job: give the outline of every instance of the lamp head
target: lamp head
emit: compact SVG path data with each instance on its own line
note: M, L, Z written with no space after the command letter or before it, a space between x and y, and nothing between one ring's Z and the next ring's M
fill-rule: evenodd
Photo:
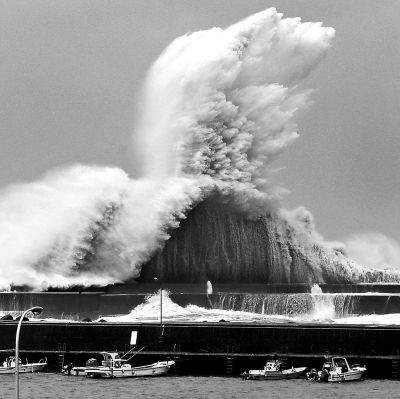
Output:
M33 314L38 315L43 311L43 308L39 306L36 306L30 309L30 310Z

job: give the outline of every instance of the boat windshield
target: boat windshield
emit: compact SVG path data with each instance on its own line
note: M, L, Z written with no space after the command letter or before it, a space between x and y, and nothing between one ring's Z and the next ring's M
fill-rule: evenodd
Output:
M347 371L348 369L347 363L345 358L334 358L332 361L334 367L338 367L342 368L343 371Z

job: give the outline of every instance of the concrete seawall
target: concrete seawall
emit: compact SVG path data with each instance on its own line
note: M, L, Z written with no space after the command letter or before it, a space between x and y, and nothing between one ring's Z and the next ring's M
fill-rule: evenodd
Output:
M41 318L51 318L78 321L88 318L95 320L102 316L122 315L129 314L131 310L145 301L146 294L108 294L101 292L93 292L95 293L84 292L78 293L74 292L64 293L66 292L14 293L10 293L0 293L0 311L4 314L8 313L14 316L18 315L25 310L33 306L40 306L44 308ZM194 304L203 307L207 307L207 298L206 294L170 294L171 300L181 306L186 306L189 304Z
M308 367L321 367L324 352L345 355L353 363L366 363L369 377L384 378L399 378L397 367L400 356L400 328L389 326L301 325L266 325L235 323L167 323L163 325L163 338L160 342L160 328L159 324L141 323L66 323L32 322L23 322L20 340L21 357L27 357L34 362L44 355L48 357L50 368L56 370L59 366L61 356L64 362L72 361L76 364L82 364L96 353L104 350L125 352L131 348L131 335L133 331L137 332L137 348L146 347L135 360L138 364L169 357L185 363L183 367L177 368L179 373L208 373L214 366L214 373L228 373L229 368L224 368L230 358L232 374L242 372L244 367L251 367L265 363L268 354L286 358L290 364L296 366L300 363ZM3 359L12 352L14 347L17 322L4 322L0 322L0 348Z
M237 375L246 369L262 367L270 354L283 358L288 366L303 366L321 368L325 351L338 355L345 355L351 364L358 363L367 365L368 377L399 379L400 344L400 326L377 326L318 324L271 324L220 322L185 323L169 322L163 324L163 338L160 342L160 326L156 323L128 323L78 322L86 318L96 320L102 316L127 314L138 305L143 303L147 295L155 293L159 287L154 284L119 284L98 288L94 291L56 292L0 292L0 311L17 316L24 310L37 305L42 306L44 310L40 317L71 320L63 322L33 321L23 323L20 340L21 357L35 362L46 356L51 370L60 370L60 364L72 362L77 365L84 365L87 359L104 350L127 352L131 347L131 335L134 330L138 333L137 348L146 348L131 361L133 365L147 364L161 359L172 358L177 362L172 372L182 374ZM203 284L174 284L166 287L170 292L170 299L181 306L193 304L203 307L218 307L227 298L236 306L243 306L245 296L253 296L251 303L259 304L267 297L273 297L286 303L292 298L298 303L298 299L311 297L309 285L266 285L262 284L240 285L214 285L214 294L207 297ZM357 314L367 314L400 313L400 285L377 285L352 286L334 285L321 286L322 292L342 296L347 308ZM0 321L0 362L14 352L17 321Z
M317 355L328 351L332 353L346 352L347 355L363 355L386 356L395 355L400 348L400 326L378 326L302 324L267 324L222 322L218 323L167 323L163 324L163 350L172 351L178 348L186 352L200 353L213 352L226 352L228 347L239 353L272 353L276 352ZM66 348L66 351L76 351L125 350L130 346L131 331L138 331L137 346L146 346L147 350L154 351L159 350L160 325L156 323L56 322L23 322L21 337L21 348L28 350L59 350L60 346ZM1 321L0 326L0 349L14 348L17 321Z
M138 305L144 303L147 294L143 293L70 292L42 292L38 293L14 292L0 293L0 311L4 314L18 315L24 310L34 306L41 306L45 309L40 317L79 321L88 318L95 320L103 316L124 315L128 314ZM251 294L237 293L216 293L208 296L204 293L172 293L169 298L175 303L183 307L191 304L206 308L247 311L256 313L290 315L309 313L314 303L321 301L326 301L327 297L300 293L281 294L277 293L255 293ZM400 313L400 294L396 293L390 294L375 293L363 294L340 294L332 294L330 299L335 306L336 314L341 317L351 315Z

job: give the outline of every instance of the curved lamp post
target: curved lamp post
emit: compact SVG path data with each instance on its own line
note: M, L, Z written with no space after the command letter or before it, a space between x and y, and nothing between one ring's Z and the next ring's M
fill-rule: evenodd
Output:
M25 316L28 312L31 312L37 315L41 313L43 310L43 308L39 306L36 306L29 309L25 310L20 319L18 325L16 334L15 349L15 381L16 399L19 399L19 338L22 322Z
M160 290L160 340L162 340L163 336L162 319L162 290L161 281L158 280L156 276L154 279L157 282L159 282Z

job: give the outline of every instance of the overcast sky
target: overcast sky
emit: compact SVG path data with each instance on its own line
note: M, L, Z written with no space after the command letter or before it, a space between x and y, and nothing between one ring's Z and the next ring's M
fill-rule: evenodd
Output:
M328 240L347 241L349 237L363 233L379 233L400 243L399 212L400 189L398 173L400 166L399 104L400 92L400 1L344 0L274 0L212 0L111 0L34 0L28 1L0 0L0 188L12 183L38 180L43 173L56 167L77 163L119 166L135 178L135 163L132 159L131 140L140 88L150 65L173 39L188 32L215 27L225 27L263 9L274 7L286 17L301 17L302 21L320 22L337 30L329 55L305 83L306 87L319 89L313 96L314 104L297 120L301 137L287 150L277 166L286 166L277 176L276 182L291 192L284 200L284 205L290 208L303 205L314 214L317 230Z

